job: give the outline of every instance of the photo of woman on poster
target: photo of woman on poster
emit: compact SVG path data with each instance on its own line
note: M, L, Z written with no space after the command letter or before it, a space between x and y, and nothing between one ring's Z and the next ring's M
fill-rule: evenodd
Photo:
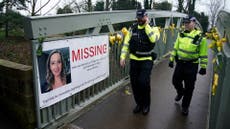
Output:
M81 37L61 39L56 40L51 38L46 40L41 44L35 42L33 45L33 69L35 86L35 91L38 96L38 101L40 109L50 106L78 93L104 80L109 77L109 47L108 34L102 35Z
M69 83L70 83L71 79L69 73L67 76L65 68L65 62L62 54L61 51L57 50L53 50L49 55L46 64L46 81L43 85L42 83L41 89L42 93L45 93L63 86Z

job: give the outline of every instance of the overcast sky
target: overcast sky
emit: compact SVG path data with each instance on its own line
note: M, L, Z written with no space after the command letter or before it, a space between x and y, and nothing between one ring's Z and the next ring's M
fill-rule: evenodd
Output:
M58 7L62 7L66 4L71 2L73 0L51 0L47 6L40 11L40 14L44 15L44 13L45 13L49 10L55 5L57 4L55 3L59 3L56 8L52 9L48 14L45 15L52 15L56 14L56 11ZM205 14L208 14L209 10L208 4L209 0L196 0L196 3L195 10L199 12L205 12ZM172 4L173 4L173 10L176 10L177 8L177 1L179 0L155 0L155 2L169 1L168 2ZM46 0L38 0L37 4L37 8L41 6L46 2L48 1ZM226 9L230 10L230 1L228 0L226 0L225 9ZM100 0L92 0L93 4L97 3L95 2L98 1L102 1ZM136 0L138 1L143 3L144 0ZM83 0L76 0L77 2L81 2ZM26 15L25 11L23 14ZM1 1L3 0L0 0Z
M43 9L42 9L40 13L43 14L45 13L53 6L57 3L59 3L58 6L51 11L50 12L49 14L55 14L56 12L56 8L58 7L62 7L66 4L70 3L72 0L51 0L51 2L47 5L49 6L47 6ZM174 6L173 5L173 10L176 10L177 2L179 0L168 0L168 3L169 2L173 4ZM38 4L37 2L37 7L39 7L45 3L47 1L43 0L39 0ZM167 1L167 0L155 0L155 2ZM101 1L99 0L92 0L93 4L97 3L95 2L97 1ZM144 0L136 0L138 1L143 3ZM75 0L78 2L83 1L81 0Z

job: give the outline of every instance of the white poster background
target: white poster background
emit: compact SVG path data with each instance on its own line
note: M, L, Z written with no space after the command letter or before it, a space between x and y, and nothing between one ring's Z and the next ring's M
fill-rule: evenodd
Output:
M38 90L39 94L39 104L40 108L44 108L54 104L68 97L81 91L82 90L87 88L98 82L103 80L109 76L109 47L108 36L106 35L103 35L99 36L95 36L79 38L60 40L45 42L43 44L43 51L47 51L52 50L64 48L68 47L69 49L69 55L71 74L71 82L61 87L50 91L46 93L41 93L41 86L40 82L39 73L37 73L39 86ZM83 58L74 58L74 55L79 55L79 50L84 50L80 51L80 55L85 54L85 56L80 56ZM98 50L97 51L98 47L101 51L101 48L103 48L103 53ZM85 50L83 49L88 49L88 51L83 51ZM97 52L97 54L93 53L93 51ZM91 55L92 56L89 56L89 52ZM75 60L78 59L80 60ZM38 65L37 68L38 70ZM87 55L88 52L88 56Z

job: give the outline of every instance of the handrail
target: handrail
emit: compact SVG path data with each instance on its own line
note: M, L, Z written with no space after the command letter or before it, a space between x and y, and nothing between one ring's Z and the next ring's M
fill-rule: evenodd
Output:
M91 28L95 28L100 26L111 25L113 24L126 22L135 20L136 11L134 10L124 10L120 11L108 11L94 12L80 13L66 14L62 14L51 16L38 16L26 17L25 24L25 30L26 36L30 39L34 39L38 38L42 36L48 36L58 34L80 30ZM186 14L177 12L164 11L152 10L148 10L149 19L150 18L172 17L176 17L181 18L186 16Z
M230 79L230 46L229 42L230 36L230 11L228 10L221 10L218 14L217 16L216 29L218 33L214 32L213 32L212 36L214 37L212 42L217 44L219 45L215 45L220 49L213 48L213 71L212 86L212 90L210 94L211 95L209 116L208 129L226 129L230 127L230 124L228 120L229 118L230 110L229 112L230 104L229 105L230 97L230 88L229 86L230 82L229 77ZM211 29L215 30L214 28Z

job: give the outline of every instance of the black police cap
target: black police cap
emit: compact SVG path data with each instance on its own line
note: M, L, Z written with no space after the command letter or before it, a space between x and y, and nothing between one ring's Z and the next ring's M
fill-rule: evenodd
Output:
M145 9L140 9L138 10L137 10L136 14L136 18L144 18L142 17L147 16L147 13Z
M196 22L196 18L193 16L188 16L184 18L183 17L183 22L186 23L188 23L192 21Z

